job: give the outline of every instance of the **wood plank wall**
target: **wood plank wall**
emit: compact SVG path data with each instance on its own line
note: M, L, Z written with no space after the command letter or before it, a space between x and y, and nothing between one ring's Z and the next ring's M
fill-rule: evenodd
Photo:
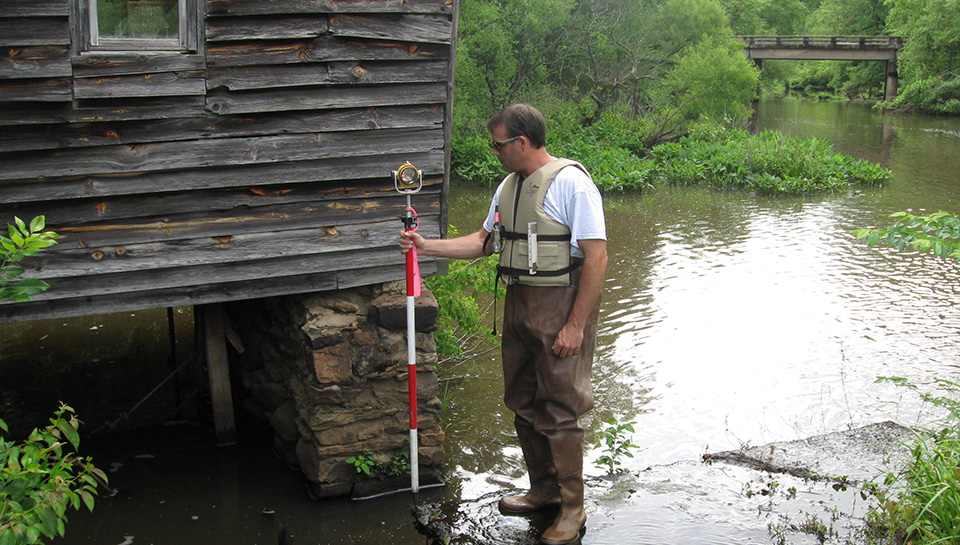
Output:
M190 305L357 286L403 278L403 261L395 242L406 200L394 191L390 172L408 159L424 171L424 190L413 199L423 234L437 237L445 230L450 136L449 131L457 0L201 0L199 48L191 52L92 53L79 51L75 0L0 0L0 225L44 214L50 227L64 236L58 245L27 262L26 276L44 279L54 287L28 303L0 303L0 323L170 306ZM436 263L425 263L424 273L436 271Z

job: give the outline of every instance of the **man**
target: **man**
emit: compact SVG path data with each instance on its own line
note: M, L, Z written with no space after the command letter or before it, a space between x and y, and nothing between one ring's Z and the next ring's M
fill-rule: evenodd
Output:
M510 175L498 187L482 230L454 239L426 239L412 231L402 232L401 248L404 253L415 245L421 255L466 259L477 258L502 245L498 273L507 283L502 346L506 404L515 414L515 425L530 477L530 490L524 495L501 498L499 505L502 514L519 515L560 507L554 523L541 535L541 544L556 545L576 541L587 520L583 507L583 430L577 418L594 406L590 378L597 326L601 287L607 264L605 225L600 194L584 168L576 162L552 157L545 149L546 126L542 114L530 105L520 104L508 107L488 120L494 153Z

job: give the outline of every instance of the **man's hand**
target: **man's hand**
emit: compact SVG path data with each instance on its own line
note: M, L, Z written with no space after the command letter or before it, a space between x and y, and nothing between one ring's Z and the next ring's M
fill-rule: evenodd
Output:
M422 251L425 243L425 239L414 231L404 230L400 232L400 238L399 242L402 254L406 254L416 245L418 253L423 253Z
M552 347L552 352L557 356L561 358L577 355L584 337L583 328L579 328L573 325L568 322L559 333Z
M566 323L558 335L552 347L552 352L560 358L577 355L584 337L584 331L589 316L599 301L603 279L605 275L607 264L606 241L601 239L578 240L578 242L585 255L582 273L573 309Z

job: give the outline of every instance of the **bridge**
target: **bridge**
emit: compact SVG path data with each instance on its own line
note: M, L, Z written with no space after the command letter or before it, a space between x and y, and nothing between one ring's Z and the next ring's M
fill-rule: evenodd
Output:
M845 61L879 61L885 63L885 81L884 98L888 101L893 100L897 94L898 77L896 60L903 45L903 37L891 36L737 36L745 42L744 54L760 68L764 59L779 60L822 60Z

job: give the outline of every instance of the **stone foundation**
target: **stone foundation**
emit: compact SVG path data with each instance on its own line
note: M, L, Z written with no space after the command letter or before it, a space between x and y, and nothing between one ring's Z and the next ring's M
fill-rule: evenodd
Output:
M225 308L245 347L238 366L244 387L239 392L246 410L273 428L275 452L304 473L317 497L349 494L359 482L383 476L409 449L408 372L404 283L397 282L386 285L232 303ZM443 433L440 423L440 404L436 365L437 357L433 334L437 326L437 302L427 289L417 298L416 325L419 449L420 466L438 467L443 461ZM366 452L376 465L372 477L360 473L347 459Z

